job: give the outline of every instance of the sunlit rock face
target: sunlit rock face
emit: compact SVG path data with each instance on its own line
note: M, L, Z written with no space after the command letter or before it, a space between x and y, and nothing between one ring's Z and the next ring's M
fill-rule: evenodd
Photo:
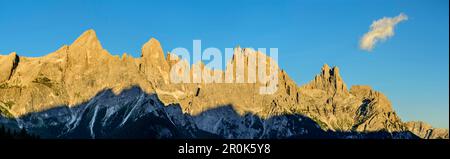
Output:
M357 133L388 132L384 137L408 138L414 135L405 132L410 131L423 138L448 138L448 131L410 123L406 124L400 120L387 97L367 86L352 86L349 90L342 77L338 67L331 67L325 64L312 81L305 85L299 87L285 71L276 66L278 83L276 92L272 94L260 94L261 83L185 83L173 84L170 80L170 72L177 62L182 61L178 56L168 53L166 59L160 42L152 37L141 49L141 57L135 58L124 53L121 57L111 55L101 44L94 30L87 30L71 44L62 46L54 52L42 57L23 57L15 53L0 56L0 99L1 123L26 128L45 137L82 138L150 137L155 138L218 138L276 138L309 137L327 137L339 135L344 138L365 137ZM265 54L251 49L237 47L232 57L242 57L245 70L243 78L248 79L250 72L259 70L248 66L252 56ZM218 70L222 75L231 70L235 71L237 62L234 58L227 62L224 70ZM129 132L131 128L143 130L132 135ZM330 132L350 132L353 134L330 134ZM200 69L208 69L201 63L195 63ZM236 81L239 77L232 75L232 81ZM272 63L269 57L265 64ZM189 75L196 76L191 71Z
M0 61L1 65L0 66L0 82L4 82L10 79L15 71L20 60L18 56L15 52L13 52L8 55L4 56L0 55Z
M438 128L434 128L430 125L426 123L419 121L412 121L406 123L406 128L407 126L408 130L412 132L418 136L425 139L448 139L449 137L449 131L446 129Z

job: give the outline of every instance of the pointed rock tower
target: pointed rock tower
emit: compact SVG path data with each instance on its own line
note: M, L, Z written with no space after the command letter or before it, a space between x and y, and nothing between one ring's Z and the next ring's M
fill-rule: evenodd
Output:
M321 70L321 74L315 76L314 80L309 83L304 87L311 89L319 89L325 91L330 94L342 94L346 95L349 94L347 87L340 75L339 72L339 68L335 66L335 67L330 68L327 64L324 64Z
M107 58L109 54L103 49L96 35L95 31L91 29L86 31L80 36L69 46L69 50L67 54L67 58L68 66L75 69L82 69L78 71L86 70L88 69L90 65L99 65L102 63L103 59Z
M94 30L92 29L86 31L73 42L71 46L74 47L74 46L78 46L91 49L100 50L98 49L103 49L101 44L100 43Z
M144 73L151 82L152 80L157 87L163 84L163 83L167 84L169 81L169 65L165 59L163 50L159 41L153 38L150 39L150 40L143 45L142 50L141 58L142 62L139 67L140 71Z

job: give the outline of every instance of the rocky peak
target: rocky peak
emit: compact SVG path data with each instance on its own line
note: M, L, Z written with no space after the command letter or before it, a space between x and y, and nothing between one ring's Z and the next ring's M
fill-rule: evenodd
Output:
M259 70L261 66L265 66L264 67L266 71L266 75L269 75L275 72L281 72L277 62L270 56L258 50L254 50L253 48L242 48L238 46L234 48L233 55L230 60L226 62L225 72L233 72L233 80L242 79L245 81L255 82L255 80L249 78L251 74L256 75L256 81L259 82ZM240 77L240 73L243 72L243 77ZM265 61L258 61L261 59L265 59Z
M342 79L339 73L339 68L335 66L331 68L326 64L324 64L321 70L321 74L315 76L314 80L309 83L304 87L311 89L318 89L328 92L326 93L337 94L348 94L348 90L346 85Z
M102 48L100 41L98 39L94 30L90 29L81 34L71 45L67 47L63 47L59 50L58 50L56 54L61 57L64 57L64 60L68 63L63 67L66 69L65 73L69 73L75 76L80 73L89 72L86 70L92 70L96 71L102 69L108 65L112 60L113 56L106 50ZM72 77L70 76L64 76L67 77Z
M164 54L163 50L159 41L152 37L149 41L144 44L141 50L141 63L139 67L140 71L145 74L148 80L156 80L156 84L158 88L162 83L168 83L169 79L169 65L164 56Z
M144 44L142 48L142 52L141 57L144 59L149 60L152 62L156 62L156 63L165 61L164 59L164 55L163 50L159 41L154 38L151 38L149 41Z
M94 30L92 29L85 31L84 33L73 42L71 46L79 46L92 49L102 49L102 47L99 40L98 39Z
M339 68L336 66L335 66L331 68L330 68L328 64L324 64L321 69L323 78L337 78L341 79L339 72Z
M321 69L321 73L323 77L328 78L330 77L330 66L329 68L328 64L324 64Z

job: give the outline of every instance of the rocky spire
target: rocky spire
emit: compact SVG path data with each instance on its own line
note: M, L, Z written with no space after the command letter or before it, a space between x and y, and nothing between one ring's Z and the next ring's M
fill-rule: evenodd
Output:
M154 38L151 38L150 40L143 45L141 54L142 66L140 69L149 79L154 77L155 75L157 78L162 77L164 81L164 82L168 82L168 79L169 65L164 56L164 54L163 50L159 41Z
M154 38L151 38L149 41L144 44L142 48L142 52L141 57L144 59L149 60L153 62L160 62L164 61L164 55L160 42Z
M93 49L102 49L102 47L99 40L98 39L94 30L92 29L86 31L73 42L71 46L79 46L88 48Z
M330 69L329 66L326 64L325 63L321 69L321 73L324 78L329 78L330 76L329 71L330 73Z
M75 70L70 71L76 72L80 71L81 73L90 67L103 65L106 60L112 56L108 52L103 49L99 40L98 39L94 30L90 29L81 34L67 49L66 59L68 64L67 65L69 71L72 66Z
M342 79L339 72L339 68L335 66L331 68L326 64L325 63L321 69L321 74L317 75L316 76L313 81L312 81L304 87L306 87L312 89L320 89L326 91L327 93L338 94L347 94L349 93L346 85Z

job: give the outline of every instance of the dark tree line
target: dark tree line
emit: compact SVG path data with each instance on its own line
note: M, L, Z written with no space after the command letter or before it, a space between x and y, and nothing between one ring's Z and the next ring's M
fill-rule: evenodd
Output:
M10 129L2 125L0 125L0 139L36 139L40 138L36 135L34 135L29 133L23 128L19 130Z

